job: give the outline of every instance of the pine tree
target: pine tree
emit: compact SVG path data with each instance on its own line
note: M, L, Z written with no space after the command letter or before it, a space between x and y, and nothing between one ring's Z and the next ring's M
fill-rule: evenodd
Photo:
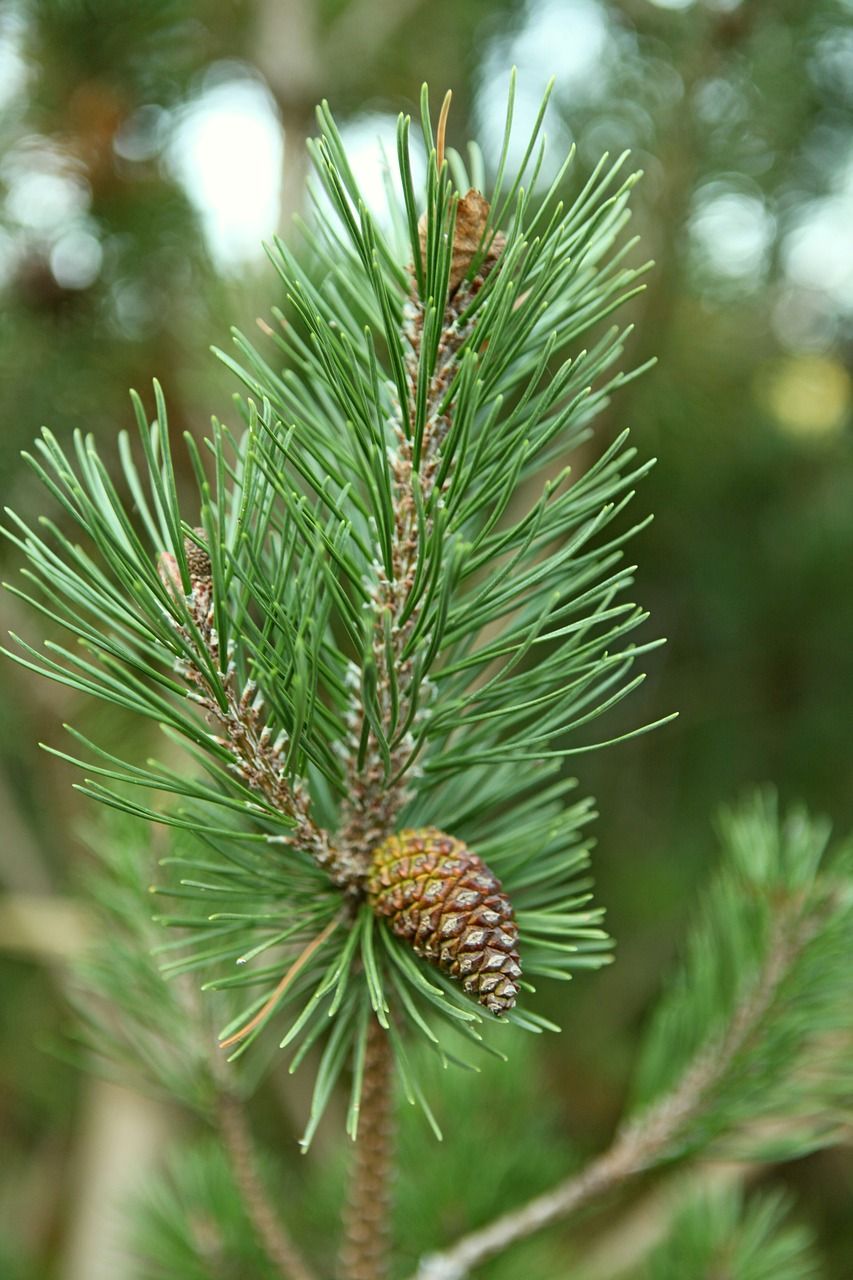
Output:
M536 1008L534 982L607 964L611 948L588 881L590 800L572 800L564 759L601 746L585 727L637 687L634 662L657 642L630 639L646 614L624 598L633 578L622 548L636 530L621 519L646 468L622 434L576 474L564 460L590 437L594 415L629 374L616 371L626 332L601 323L640 286L623 234L634 177L605 157L571 202L560 199L571 157L541 194L543 104L518 173L507 175L515 85L511 86L503 151L487 199L484 157L445 149L449 95L433 132L426 89L421 100L426 190L414 184L408 117L401 117L385 222L366 208L326 104L312 153L318 180L300 254L278 241L270 254L285 290L258 347L236 333L237 359L220 353L245 388L235 400L239 429L215 420L203 446L186 436L198 495L178 497L164 395L156 383L154 421L136 395L137 439L120 437L118 473L80 436L70 456L47 430L30 461L64 514L37 531L11 515L8 532L30 561L21 595L77 643L19 644L18 661L59 681L154 721L185 748L185 767L118 759L72 729L81 753L57 752L88 770L83 792L126 814L168 826L172 838L156 923L175 929L162 971L151 968L133 822L112 855L104 900L121 925L86 982L124 1010L118 1031L82 996L92 1050L111 1061L138 1058L162 1088L220 1125L230 1168L203 1157L177 1174L183 1195L221 1202L232 1180L244 1208L221 1220L238 1238L248 1222L274 1273L306 1280L312 1273L270 1202L242 1105L272 1041L289 1050L290 1068L316 1061L305 1148L340 1080L348 1080L347 1134L356 1142L340 1267L347 1280L371 1280L387 1273L395 1082L438 1129L417 1069L419 1042L446 1066L499 1051L508 1024L534 1033L554 1027ZM583 1175L421 1267L419 1274L452 1277L616 1182L745 1130L744 1115L789 1113L799 1088L776 1073L796 1049L785 1020L769 1029L754 1063L748 1055L787 981L815 1036L828 1034L838 1016L838 948L849 943L849 895L816 873L824 838L805 821L779 842L773 814L763 809L728 831L733 860L688 960L689 981L666 1002L639 1074L636 1115L606 1155ZM820 1126L841 1102L834 1060L825 1082L804 1090L822 1119L803 1115L794 1149L827 1139ZM198 1241L185 1240L201 1274L216 1274Z

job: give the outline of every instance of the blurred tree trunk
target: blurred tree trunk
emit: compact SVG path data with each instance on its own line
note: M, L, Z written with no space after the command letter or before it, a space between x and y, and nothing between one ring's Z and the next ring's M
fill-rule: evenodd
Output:
M75 1155L67 1238L58 1275L59 1280L129 1280L138 1273L136 1260L128 1246L126 1209L129 1197L137 1191L159 1161L162 1151L174 1137L174 1122L165 1106L134 1091L94 1077L89 1082L83 1106Z
M316 6L311 0L261 0L258 9L254 56L275 98L280 114L283 131L283 166L278 230L281 235L287 235L293 219L303 208L308 165L305 145L313 118L313 109L324 77L321 63Z
M360 96L367 96L377 54L424 0L352 0L327 31L322 28L315 0L259 0L253 55L275 98L284 132L283 165L278 234L287 235L294 217L303 211L310 163L305 144L311 132L316 104L333 89L360 87Z

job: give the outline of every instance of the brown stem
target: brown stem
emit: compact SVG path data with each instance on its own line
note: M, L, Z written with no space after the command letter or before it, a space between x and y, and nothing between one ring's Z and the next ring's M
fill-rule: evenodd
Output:
M748 1044L771 1005L791 964L818 928L815 918L798 920L795 902L779 917L762 971L735 1011L724 1034L696 1056L674 1089L618 1134L610 1148L575 1175L481 1229L464 1237L447 1251L424 1258L412 1280L464 1280L471 1269L546 1226L564 1218L591 1201L623 1185L628 1180L662 1162L701 1112L709 1094L739 1053Z
M248 1215L263 1248L283 1280L317 1280L305 1261L271 1203L257 1170L252 1140L242 1103L230 1092L222 1091L218 1101L218 1122L234 1177Z
M253 679L239 687L234 663L223 664L215 621L211 564L206 548L187 538L185 548L191 586L186 605L211 667L220 671L221 694L214 688L204 667L191 657L178 662L178 668L194 691L192 696L210 721L218 723L223 732L218 741L232 753L231 771L275 810L292 818L296 827L292 835L275 837L279 843L296 845L311 855L338 885L348 881L327 833L313 821L309 796L301 782L290 780L284 766L287 742L284 732L275 737L269 724L264 722L264 701ZM159 570L162 581L176 598L183 590L175 556L165 551L160 558ZM175 628L192 650L196 640L186 627L175 622ZM203 538L204 530L195 530Z
M419 605L403 619L415 578L420 541L428 536L429 529L420 531L415 486L419 489L423 507L427 509L437 482L441 446L451 426L450 410L440 410L454 371L456 355L468 332L457 323L474 286L463 287L448 303L436 363L428 385L426 416L417 466L414 454L414 440L404 431L402 414L396 430L397 439L391 463L394 513L390 574L380 568L372 594L373 630L372 649L378 675L376 698L383 726L390 743L390 771L372 733L360 764L360 746L367 714L360 708L353 723L347 764L348 798L344 805L337 840L340 858L349 864L356 879L366 873L372 849L395 830L395 823L410 794L404 773L412 750L412 734L395 734L391 682L393 669L399 695L398 723L404 720L417 691L413 684L413 662L404 654L419 620ZM409 352L407 364L410 387L410 413L414 415L417 397L424 315L422 302L415 297L405 331ZM390 654L386 636L386 617L390 623Z
M350 1186L344 1224L344 1238L340 1260L340 1280L386 1280L389 1264L391 1189L394 1165L393 1056L388 1034L373 1017L368 1029L358 1134L350 1176Z

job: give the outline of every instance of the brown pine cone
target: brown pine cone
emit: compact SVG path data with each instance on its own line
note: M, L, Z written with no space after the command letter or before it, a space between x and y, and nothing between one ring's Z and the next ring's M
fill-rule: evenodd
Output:
M484 862L461 842L432 827L415 830L407 829L385 840L374 852L367 887L373 912L388 919L393 932L410 943L416 954L427 959L462 984L465 990L497 1016L514 1007L521 970L517 948L518 930L510 900L502 890L500 882Z

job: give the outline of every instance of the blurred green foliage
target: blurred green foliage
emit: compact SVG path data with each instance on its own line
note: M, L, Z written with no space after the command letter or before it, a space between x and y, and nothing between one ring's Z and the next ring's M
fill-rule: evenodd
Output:
M853 692L853 597L847 585L853 554L853 273L848 229L853 222L853 10L848 0L550 0L382 4L382 0L161 0L143 5L104 0L7 0L0 8L0 398L3 499L27 515L41 502L17 456L45 422L63 439L77 426L108 440L130 419L126 387L163 379L176 426L200 431L212 410L226 410L230 383L205 348L268 309L278 286L263 259L219 254L177 138L219 85L253 84L285 139L282 224L299 203L301 149L315 99L325 95L359 138L380 130L385 113L414 102L421 79L454 87L453 140L475 134L494 147L509 64L518 63L522 88L537 102L547 74L556 73L555 154L574 138L582 167L627 146L644 170L636 227L657 264L636 310L635 363L657 354L659 367L624 390L608 411L611 435L627 423L659 462L641 496L657 520L643 536L638 593L669 643L621 724L680 710L680 720L659 733L581 762L582 783L599 798L598 890L620 950L612 969L549 995L562 1020L583 1029L539 1050L535 1066L558 1150L600 1148L619 1109L644 1016L671 964L685 911L705 873L709 814L722 799L763 778L848 827L853 821L853 761L848 744ZM62 1018L62 964L30 942L24 956L1 956L0 979L0 1274L20 1280L74 1279L65 1249L72 1230L71 1187L87 1121L76 1071L45 1052ZM5 666L0 676L0 893L64 893L81 849L70 771L36 751L38 738L59 742L58 721L69 719L104 741L143 732L103 708L81 708ZM853 1273L847 1215L853 1180L850 1157L818 1155L783 1172L819 1232L826 1276ZM494 1196L536 1191L535 1171L522 1161ZM487 1134L491 1085L471 1094L472 1132ZM272 1130L292 1131L273 1089L258 1100ZM530 1244L529 1275L551 1266L553 1245ZM20 625L9 596L0 605L4 629ZM440 1152L425 1175L441 1189Z

